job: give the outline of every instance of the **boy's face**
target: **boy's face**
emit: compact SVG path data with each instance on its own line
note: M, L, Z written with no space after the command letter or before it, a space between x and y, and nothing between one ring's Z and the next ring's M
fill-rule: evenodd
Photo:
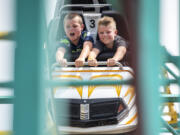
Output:
M72 19L67 19L65 22L64 26L65 32L68 38L73 42L78 42L81 35L81 33L84 27L84 25L79 23L79 19L76 17Z
M99 37L101 42L102 42L106 45L110 45L113 44L115 37L117 34L117 30L111 25L103 26L105 25L99 25L98 32Z

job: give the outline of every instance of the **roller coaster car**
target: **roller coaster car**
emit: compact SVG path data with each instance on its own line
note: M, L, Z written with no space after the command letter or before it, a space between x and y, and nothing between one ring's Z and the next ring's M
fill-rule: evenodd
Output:
M62 133L73 134L107 134L128 133L135 130L137 126L137 110L135 102L136 93L135 95L134 87L130 84L123 84L107 85L103 85L96 85L74 86L62 86L54 87L52 92L53 104L51 111L58 130L58 131ZM97 22L100 17L106 15L114 17L115 20L118 20L117 27L121 26L121 30L119 30L119 34L127 40L129 39L129 35L125 19L118 13L111 10L111 5L106 3L96 4L76 4L66 5L58 7L58 2L55 11L55 16L50 25L50 34L52 38L56 37L55 40L59 40L59 36L63 33L61 28L58 26L62 26L62 18L66 13L73 12L79 13L83 17L86 28L94 37L96 40L97 26ZM113 67L107 67L105 62L99 62L99 64L104 64L99 67L82 67L78 68L74 67L60 67L56 63L53 67L52 75L52 79L60 82L62 81L102 81L106 80L112 81L133 79L134 75L132 70L130 67L121 65ZM62 113L62 103L66 104L66 107L67 113ZM97 60L106 61L103 53ZM66 123L62 123L62 119L68 122ZM55 32L57 36L53 36ZM69 65L73 65L72 61ZM52 49L52 45L49 49Z
M56 122L57 127L60 132L73 134L113 134L130 132L136 129L137 123L137 110L135 102L135 96L134 87L129 84L123 84L121 85L100 85L78 86L63 86L54 88L53 92L54 104L54 111ZM72 67L58 68L57 66L52 74L53 79L57 81L63 81L61 80L72 81L83 81L92 80L96 81L113 80L113 81L120 80L128 80L133 78L133 70L129 67L82 67L80 68ZM62 113L61 108L58 107L62 105L62 103L66 104L68 108L66 113ZM69 123L61 123L63 119Z

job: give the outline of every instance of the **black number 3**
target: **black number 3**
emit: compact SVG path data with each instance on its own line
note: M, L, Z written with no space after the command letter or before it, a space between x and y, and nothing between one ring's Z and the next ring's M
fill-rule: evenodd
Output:
M91 28L95 28L95 20L91 19L90 22L91 23L90 26Z

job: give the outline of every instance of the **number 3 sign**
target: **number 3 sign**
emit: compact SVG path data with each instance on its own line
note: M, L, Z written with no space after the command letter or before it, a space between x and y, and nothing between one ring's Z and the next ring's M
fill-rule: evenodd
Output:
M86 27L89 32L90 32L94 39L96 38L97 32L97 28L98 20L101 18L101 14L99 13L85 13L87 14L83 14Z

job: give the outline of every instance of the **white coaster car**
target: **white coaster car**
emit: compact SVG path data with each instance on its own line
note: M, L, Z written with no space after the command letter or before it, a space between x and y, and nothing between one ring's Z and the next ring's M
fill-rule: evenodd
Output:
M136 96L133 85L127 84L123 84L121 85L104 85L66 86L57 87L53 89L54 107L54 111L56 122L57 128L61 133L80 134L113 134L130 132L136 129L137 125L137 110L135 102L135 96ZM122 67L124 68L116 67L105 67L83 67L79 68L73 67L55 68L52 74L53 80L85 81L92 80L96 81L109 80L113 81L120 80L128 80L133 78L133 70L129 67ZM61 113L62 108L59 108L61 103L66 103L68 109L66 113L64 114ZM67 120L69 123L62 123L62 120Z

